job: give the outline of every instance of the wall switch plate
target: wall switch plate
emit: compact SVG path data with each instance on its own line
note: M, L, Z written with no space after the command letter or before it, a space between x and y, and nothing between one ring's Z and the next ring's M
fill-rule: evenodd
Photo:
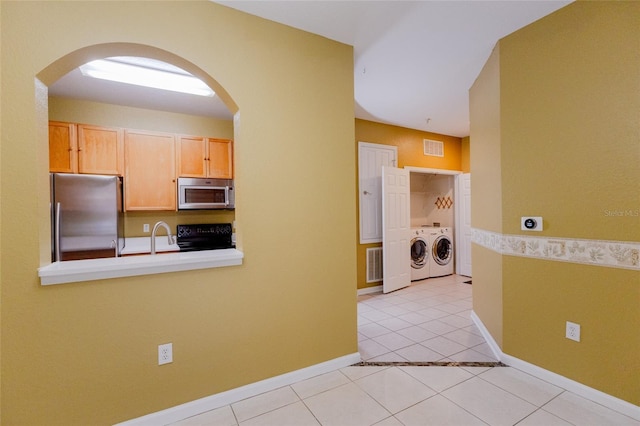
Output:
M147 233L150 232L149 224L143 224L143 232Z
M163 344L158 346L158 365L162 365L170 363L172 363L173 359L172 350L172 343L166 343L168 344Z
M543 231L543 217L521 217L521 230L526 231Z
M580 342L580 325L578 324L567 321L566 324L566 338L569 339L573 340L577 342Z

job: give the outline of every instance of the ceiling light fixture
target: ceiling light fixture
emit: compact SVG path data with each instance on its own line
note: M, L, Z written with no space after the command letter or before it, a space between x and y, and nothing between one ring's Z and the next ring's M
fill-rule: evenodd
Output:
M141 66L110 59L101 59L92 61L79 67L83 75L95 78L153 88L210 97L214 96L215 92L199 79L188 73L179 73L173 72Z

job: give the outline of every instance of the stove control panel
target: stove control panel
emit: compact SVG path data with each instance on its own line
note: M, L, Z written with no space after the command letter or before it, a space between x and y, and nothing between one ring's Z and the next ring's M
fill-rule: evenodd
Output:
M230 236L232 233L232 225L229 223L221 223L217 224L206 224L184 225L177 225L177 234L179 238L218 236Z
M233 231L231 223L218 223L214 224L201 224L177 225L177 243L181 251L211 250L218 249L233 248L236 246L232 240Z

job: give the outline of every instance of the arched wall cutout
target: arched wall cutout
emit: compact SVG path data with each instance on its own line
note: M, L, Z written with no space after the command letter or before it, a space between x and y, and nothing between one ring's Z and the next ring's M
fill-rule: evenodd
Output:
M237 134L240 122L239 108L228 93L215 79L202 69L193 63L171 52L148 45L133 43L106 43L83 47L59 58L47 66L35 76L35 91L38 140L41 148L37 150L39 169L43 172L40 176L39 197L43 200L42 206L48 205L49 194L48 171L49 167L48 134L48 87L74 69L90 61L115 56L130 56L145 57L166 62L183 69L200 79L215 91L227 108L234 116L234 140L238 140ZM50 210L43 208L41 220L39 224L40 234L40 266L45 266L51 263L51 249Z

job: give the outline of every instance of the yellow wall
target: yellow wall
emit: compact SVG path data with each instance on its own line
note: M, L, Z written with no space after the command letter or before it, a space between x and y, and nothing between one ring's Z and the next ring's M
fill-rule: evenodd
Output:
M3 316L2 305L2 288L3 264L0 259L0 422L1 424L2 402L2 393L1 389L2 383L2 350L3 346L2 341L2 320ZM3 195L2 174L1 176L2 168L2 148L0 144L0 218L1 216ZM2 84L4 76L3 68L4 58L2 53L4 49L0 38L0 91L2 88ZM0 141L4 132L3 125L3 120L0 118ZM0 256L2 253L2 227L0 223ZM0 0L0 20L3 13L3 2ZM3 106L0 98L0 117L2 117Z
M226 223L234 223L235 217L235 210L218 210L210 211L195 210L191 211L159 211L137 212L125 212L124 224L125 230L125 237L150 237L151 232L143 232L145 223L151 228L158 221L163 221L167 223L171 229L175 231L178 224Z
M355 119L356 137L356 151L358 142L365 142L395 146L398 146L398 167L402 168L406 166L452 170L461 170L462 157L461 138L411 129L364 120ZM423 150L423 139L435 140L444 142L444 157L425 156Z
M358 142L364 142L394 146L398 147L398 167L402 168L406 166L452 170L462 170L462 161L468 162L468 151L466 157L463 161L462 145L461 138L416 130L358 119L355 119L355 152L357 156ZM381 282L366 283L366 249L374 247L380 247L382 243L359 244L359 235L357 235L357 289L379 286ZM444 157L425 156L423 150L423 139L430 139L444 142ZM357 184L358 178L357 171L354 177Z
M461 139L461 170L465 173L470 173L470 137L468 136Z
M56 97L49 97L49 120L105 126L111 126L132 129L148 130L218 138L233 139L233 121L213 119L208 117L181 114L80 100ZM158 221L164 221L175 231L177 224L194 224L198 223L225 222L231 223L236 219L233 211L217 210L219 211L193 211L167 212L163 211L145 212L126 212L124 227L126 237L135 237L150 236L149 232L143 233L143 225L147 223L151 226Z
M355 164L353 106L353 48L207 2L1 2L1 113L0 176L2 203L0 227L1 261L1 378L2 424L112 424L357 351L354 283L356 276ZM237 114L234 124L238 240L245 257L243 266L41 287L36 268L46 262L49 242L47 166L47 99L35 77L48 84L97 53L147 55L176 63L206 79ZM174 363L157 366L157 345L173 342ZM314 241L311 257L290 236L303 230L307 241Z
M472 227L498 233L502 233L502 194L500 118L500 49L497 45L470 90L470 129L473 139L470 145L470 160L472 193L471 202L471 215ZM502 293L502 257L480 245L472 244L473 303L474 309L499 346L502 346L503 318Z
M145 130L229 139L233 139L233 121L215 119L208 117L175 113L81 100L56 97L49 97L49 120L105 126L109 126Z
M640 108L640 57L637 52L640 41L640 2L576 2L505 38L499 43L500 57L499 81L500 119L494 132L500 136L502 233L520 234L520 216L543 215L545 229L538 236L614 241L640 242L640 218L635 214L616 216L606 213L613 210L637 212L639 198L640 155L638 115ZM502 256L503 352L637 405L640 401L640 332L640 275L638 271L517 257ZM476 167L485 167L475 155L477 117L472 116L472 153L473 197L477 197ZM564 338L566 320L581 324L582 341L577 343ZM476 275L477 257L474 250L474 310L479 296L475 284L494 277ZM479 227L477 204L472 204L474 227ZM499 295L484 295L483 299L494 298L494 306L500 306Z

